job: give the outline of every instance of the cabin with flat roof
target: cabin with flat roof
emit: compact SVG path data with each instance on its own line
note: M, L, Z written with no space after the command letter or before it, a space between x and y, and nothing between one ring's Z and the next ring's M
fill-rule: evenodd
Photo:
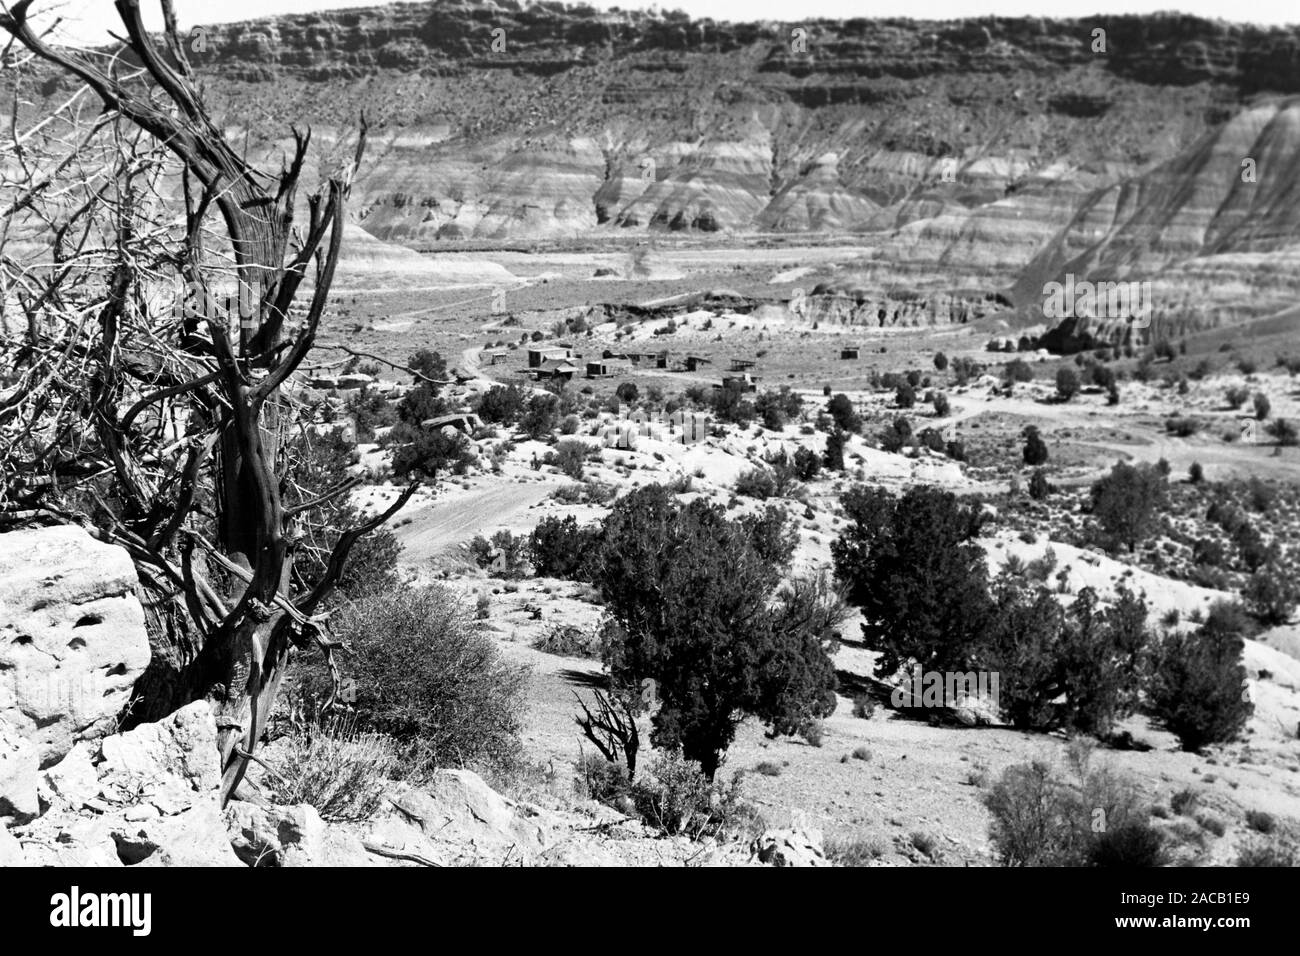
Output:
M550 361L554 362L570 360L574 358L572 346L561 343L552 345L533 347L528 348L528 368L535 368L541 367L546 362Z
M733 372L745 372L756 366L756 360L742 359L732 359L729 370Z
M720 385L716 383L712 388L725 390L734 389L747 392L757 392L757 378L746 372L741 374L724 376Z
M688 355L685 359L685 367L688 372L696 372L701 365L712 364L711 360L704 357L692 355Z
M845 346L841 348L840 355L841 360L857 360L860 356L860 348L857 346Z
M598 359L591 359L586 362L586 378L597 378L612 377L617 375L629 373L632 369L632 363L630 359L620 356L608 356Z

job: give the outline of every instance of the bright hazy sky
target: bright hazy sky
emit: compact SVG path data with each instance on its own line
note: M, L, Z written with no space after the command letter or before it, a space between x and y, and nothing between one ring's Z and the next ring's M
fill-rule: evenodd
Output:
M807 18L885 17L905 15L919 19L951 19L985 15L1065 17L1084 18L1095 13L1146 13L1169 10L1234 21L1273 24L1300 22L1300 4L1295 0L1079 0L909 0L905 3L870 0L671 0L655 3L644 0L589 0L596 7L683 9L693 16L735 21L754 20L794 21ZM382 1L369 3L360 0L174 0L181 25L236 21L278 14L350 7L382 5ZM96 44L108 41L107 29L121 30L110 0L37 0L36 12L59 9L68 22L68 36L78 42ZM157 27L161 24L156 4L144 0L144 7Z

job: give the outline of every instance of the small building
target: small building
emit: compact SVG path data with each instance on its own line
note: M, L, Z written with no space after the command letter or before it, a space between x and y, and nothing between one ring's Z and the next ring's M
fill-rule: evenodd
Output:
M579 371L579 367L567 359L549 359L537 366L521 370L525 373L530 374L535 381L544 379L568 381Z
M860 356L860 348L857 346L846 346L841 348L840 355L841 360L857 360Z
M528 348L528 368L540 368L544 363L549 361L556 362L570 360L574 358L572 346L563 343L552 345Z
M720 385L716 384L712 387L716 389L736 389L748 392L755 392L757 389L757 378L748 373L743 373L739 375L734 375L724 376Z
M756 366L756 360L738 359L732 359L729 371L735 372L745 372Z
M632 363L630 359L619 356L608 356L598 359L588 360L586 364L586 378L598 378L611 377L632 371Z
M712 364L711 360L700 356L688 355L685 359L685 367L688 372L696 372L701 365Z
M481 354L489 365L496 365L506 360L508 356L509 350L504 347L495 347L482 350Z

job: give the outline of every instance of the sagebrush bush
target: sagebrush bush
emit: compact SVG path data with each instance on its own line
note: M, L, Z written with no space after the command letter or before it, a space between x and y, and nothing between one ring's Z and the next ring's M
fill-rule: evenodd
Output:
M386 593L339 609L332 620L336 636L348 642L355 653L344 661L345 674L355 679L357 715L363 729L387 734L441 766L510 767L518 756L527 671L505 661L466 603L446 588L436 586Z
M398 750L391 738L381 734L340 732L315 724L303 732L277 741L273 773L264 774L263 784L270 799L277 804L290 806L305 803L315 808L323 819L331 821L359 821L371 817L380 807L387 780L397 774Z
M596 801L623 810L628 809L632 785L626 766L606 759L598 753L587 753L583 751L575 763L574 790L579 797Z
M1266 841L1257 839L1243 846L1239 850L1234 865L1238 867L1279 867L1286 868L1295 867L1298 861L1295 848L1278 840Z
M1065 770L1044 760L1008 767L982 798L993 817L990 836L1004 866L1156 866L1165 860L1161 835L1150 825L1149 810L1142 804L1134 784L1107 768L1092 766L1092 746L1077 738L1069 747Z
M660 754L633 786L632 797L637 812L647 824L668 835L684 835L692 839L711 837L753 837L762 832L763 824L757 812L740 797L738 777L728 785L707 779L695 763L674 752Z
M736 478L735 489L736 494L761 500L765 500L777 494L777 482L771 471L763 467L756 467L743 473Z

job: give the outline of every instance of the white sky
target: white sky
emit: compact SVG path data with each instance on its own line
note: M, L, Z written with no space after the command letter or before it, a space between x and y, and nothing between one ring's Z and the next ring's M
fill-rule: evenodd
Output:
M657 3L646 0L590 0L592 7L683 9L693 16L735 21L760 20L796 22L800 19L909 16L918 19L944 20L986 15L1083 18L1098 13L1148 13L1171 9L1208 18L1267 24L1300 24L1300 5L1294 0L1109 0L910 0L905 4L866 0L667 0ZM252 19L279 14L382 5L382 1L369 3L360 0L174 0L181 26ZM106 30L113 28L121 32L112 4L107 0L37 0L36 12L57 10L67 19L67 37L82 44L107 42ZM162 24L155 4L145 0L143 4L154 26Z

